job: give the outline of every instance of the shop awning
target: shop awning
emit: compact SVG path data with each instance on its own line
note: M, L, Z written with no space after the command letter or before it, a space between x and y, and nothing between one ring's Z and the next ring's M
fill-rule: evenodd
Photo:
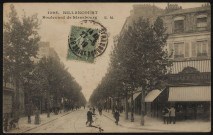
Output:
M157 89L155 90L153 90L149 92L145 98L145 102L152 102L156 99L155 98L159 96L159 94L163 91L161 91Z
M142 93L140 92L136 92L138 93L134 93L133 96L133 100L134 100ZM128 100L128 102L131 102L131 96Z
M168 101L211 101L211 86L191 86L189 87L170 87L169 90L169 96Z

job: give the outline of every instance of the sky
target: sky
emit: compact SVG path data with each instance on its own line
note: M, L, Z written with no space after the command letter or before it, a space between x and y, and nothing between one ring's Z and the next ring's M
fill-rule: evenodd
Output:
M132 10L132 5L137 4L148 4L146 3L13 3L17 12L19 16L23 15L24 10L28 16L38 13L38 18L41 22L39 33L41 37L41 41L50 42L50 46L55 49L59 56L61 60L65 65L68 69L71 74L79 84L82 88L82 92L87 100L88 101L93 91L101 81L101 80L107 72L107 70L109 67L110 58L110 54L113 49L113 37L119 34L124 23L126 18L130 15L130 10ZM70 30L71 26L79 23L82 19L41 19L45 16L64 16L63 11L98 11L97 15L85 15L88 16L97 16L97 20L104 26L106 27L109 36L108 41L108 45L105 52L100 56L96 58L94 63L89 63L81 61L71 60L66 59L68 48L68 37ZM176 3L183 8L188 8L199 7L204 3ZM148 3L154 5L163 9L167 6L167 3ZM9 11L9 5L12 3L5 3L4 6L4 17ZM60 14L48 14L48 11L58 11ZM74 16L72 15L65 15L65 17L70 16ZM109 19L110 16L113 16L113 19ZM108 19L104 19L105 15Z

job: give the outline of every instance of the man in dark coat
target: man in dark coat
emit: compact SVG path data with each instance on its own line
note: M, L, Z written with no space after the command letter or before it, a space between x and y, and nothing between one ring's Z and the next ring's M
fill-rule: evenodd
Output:
M118 124L119 118L120 114L119 114L118 110L115 110L114 117L116 121L115 122L117 126Z
M164 121L164 124L168 124L169 122L169 113L170 113L168 108L166 107L164 107L162 112Z
M89 126L91 126L93 121L92 119L92 115L94 115L92 112L92 108L90 108L90 109L87 113L87 117L86 126L89 121Z

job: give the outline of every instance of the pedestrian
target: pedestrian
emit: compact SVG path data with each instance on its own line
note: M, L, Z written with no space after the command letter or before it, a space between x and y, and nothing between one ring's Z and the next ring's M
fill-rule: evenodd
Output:
M116 121L115 120L116 125L118 125L119 117L120 115L118 110L116 108L114 115L114 117Z
M93 107L93 114L95 114L95 107Z
M169 109L165 106L163 109L162 113L163 113L164 124L168 124L169 120Z
M92 126L92 121L93 123L92 116L93 115L95 114L92 113L92 109L91 107L87 113L87 117L86 126L89 121L89 126Z
M123 106L121 104L120 109L120 113L124 112L123 111Z
M7 133L8 129L8 114L5 114L3 121L4 119L4 131L6 131Z
M102 115L102 108L103 107L99 106L98 111L99 111L99 115Z
M40 118L39 114L39 110L36 106L35 113L35 119L34 124L40 124Z
M175 113L175 109L173 105L170 109L170 124L172 121L174 125L176 122Z

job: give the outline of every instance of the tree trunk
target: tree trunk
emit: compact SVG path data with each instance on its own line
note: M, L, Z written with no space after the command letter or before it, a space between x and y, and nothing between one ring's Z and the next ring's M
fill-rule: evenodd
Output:
M28 112L27 111L28 115L28 123L30 124L31 123L31 119L32 107L30 96L30 93L28 96L28 104L27 108Z
M50 102L48 97L47 99L47 116L49 119L50 115Z
M32 100L31 89L32 88L28 87L27 100L27 108L24 109L27 109L28 118L28 122L30 125L31 121L32 109ZM28 83L29 83L29 82L28 81Z
M134 122L134 108L133 95L133 90L131 90L131 122Z
M126 95L125 101L126 99L125 108L126 108L125 111L125 119L128 120L128 95L127 94L128 94L126 90Z
M31 110L32 112L31 108L32 108L29 100L28 104L27 108L28 106L28 124L32 123L31 122Z
M31 117L29 113L28 115L28 124L32 123L31 122Z
M107 99L106 97L105 108L106 113L107 111Z
M42 114L42 95L40 98L40 114Z
M49 119L50 115L50 96L49 89L46 89L46 96L47 110L47 116Z
M16 77L16 83L15 81L16 87L15 85L16 89L15 87L16 92L15 90L16 97L14 98L16 98L15 103L15 117L19 117L19 110L20 112L19 108L20 104L19 95L19 81Z
M107 110L109 113L110 101L109 103L109 98L107 98Z
M141 125L144 126L144 122L145 108L145 94L144 90L146 89L142 89L142 93L141 102Z
M40 112L39 114L39 110L40 109L36 108L35 115L35 120L34 124L40 124L40 114L39 116Z
M112 100L112 114L114 114L115 110L115 103L113 102L115 102L113 97Z

